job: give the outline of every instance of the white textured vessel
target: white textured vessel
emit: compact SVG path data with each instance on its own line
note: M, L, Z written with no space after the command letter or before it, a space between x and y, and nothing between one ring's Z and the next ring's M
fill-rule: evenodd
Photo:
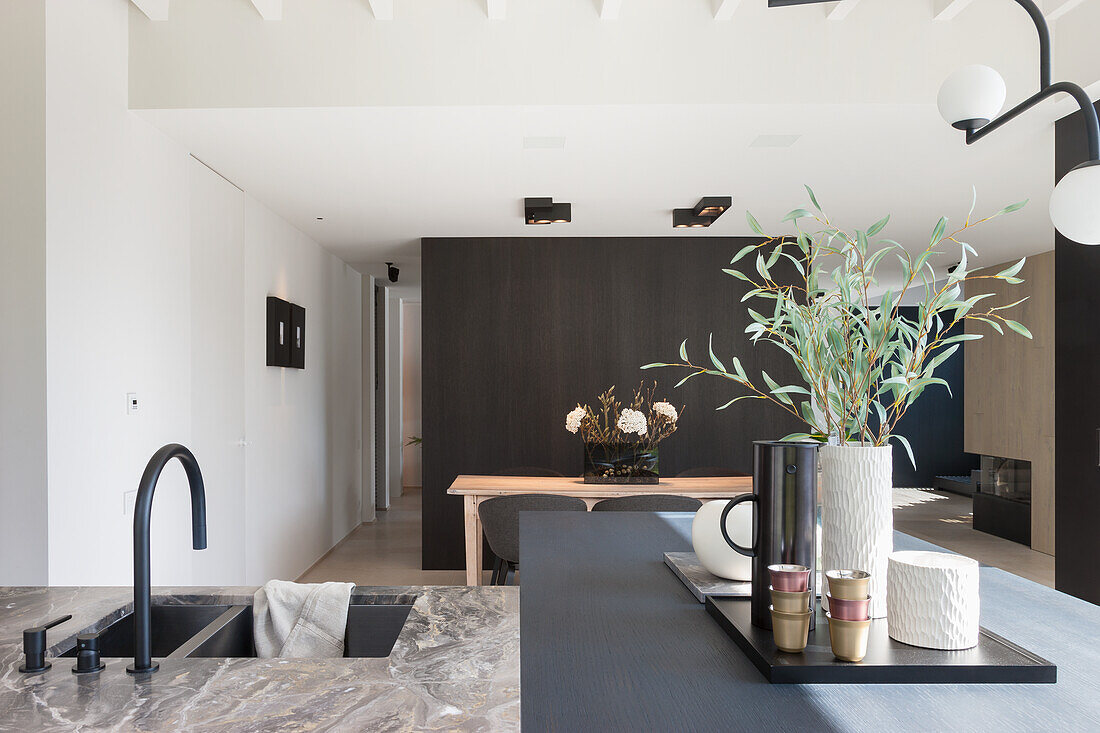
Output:
M822 471L822 570L861 570L870 573L871 618L881 618L887 614L887 560L893 548L892 501L892 449L888 446L881 447L850 445L846 446L822 446L818 452Z
M918 647L948 650L968 649L978 644L979 637L980 600L979 595L979 563L971 558L943 553L920 551L906 551L890 554L888 566L888 622L889 636L898 641Z

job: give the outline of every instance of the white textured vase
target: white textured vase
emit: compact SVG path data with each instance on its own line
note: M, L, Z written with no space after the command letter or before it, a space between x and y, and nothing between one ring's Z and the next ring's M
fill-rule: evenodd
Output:
M712 574L721 578L748 582L752 577L752 562L750 558L737 552L727 544L720 531L721 514L730 500L715 500L704 503L696 513L692 526L692 545L701 565ZM743 502L733 508L727 517L726 528L731 538L743 547L752 546L752 530L753 512L751 503Z
M870 614L872 618L881 618L887 615L887 574L888 558L893 549L892 502L892 449L888 446L879 447L854 445L840 446L827 446L820 447L819 460L822 471L822 571L846 569L866 571L871 575L869 593L871 597ZM823 594L822 603L828 606Z
M977 561L963 556L923 551L905 551L891 554L889 559L888 578L889 611L888 616L888 634L894 640L920 647L947 650L968 649L978 644L980 627L979 566Z

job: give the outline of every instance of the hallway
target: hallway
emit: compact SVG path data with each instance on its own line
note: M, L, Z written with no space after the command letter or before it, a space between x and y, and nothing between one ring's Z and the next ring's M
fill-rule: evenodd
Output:
M318 582L333 581L352 582L362 586L416 585L464 585L464 570L425 571L421 569L421 490L406 488L401 496L393 498L389 511L379 511L375 522L361 525L299 578L299 582Z

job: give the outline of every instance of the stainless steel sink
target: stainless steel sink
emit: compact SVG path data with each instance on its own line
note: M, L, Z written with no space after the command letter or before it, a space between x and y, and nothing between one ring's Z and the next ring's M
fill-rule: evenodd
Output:
M227 605L155 605L151 607L152 637L152 655L156 657L166 657L214 621L231 607ZM134 617L131 613L112 623L100 633L100 654L104 657L134 657ZM65 657L76 657L77 650L76 646L59 656Z
M152 621L152 657L172 659L192 658L255 657L252 607L248 605L223 605L155 605L151 607ZM354 599L349 609L345 640L344 657L388 657L412 608L411 603L391 603L359 604ZM129 613L101 631L100 652L103 657L132 657L134 653L134 617ZM59 656L76 657L76 647Z

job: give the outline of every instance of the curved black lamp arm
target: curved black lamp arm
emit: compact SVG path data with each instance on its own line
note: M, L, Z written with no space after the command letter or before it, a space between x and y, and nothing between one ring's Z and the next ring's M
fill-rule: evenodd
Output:
M990 122L976 130L966 132L966 143L971 144L981 139L1047 98L1059 93L1067 93L1074 97L1080 106L1086 128L1088 151L1088 160L1093 161L1100 160L1100 123L1095 108L1087 94L1079 85L1071 82L1057 82L1046 87Z
M194 549L201 550L207 548L206 509L204 485L198 464L193 454L184 446L177 444L168 444L157 451L149 461L140 481L135 502L134 521L134 608L135 654L134 664L128 666L127 671L134 673L144 673L155 672L159 666L151 661L151 647L150 529L151 513L154 490L164 467L172 458L177 458L183 466L189 485L191 502L193 545Z
M1016 2L1028 12L1035 26L1039 37L1040 51L1040 89L1044 89L1052 85L1052 65L1051 61L1052 55L1051 39L1048 25L1041 11L1032 0L1016 0Z
M1043 14L1033 0L1015 0L1030 16L1036 28L1040 47L1040 91L1014 107L1002 115L976 130L968 130L966 134L967 145L974 143L1045 99L1057 93L1068 93L1076 99L1084 115L1089 149L1089 161L1100 161L1100 122L1091 100L1080 86L1071 82L1052 83L1052 49L1049 27ZM832 0L769 0L769 7L776 7L827 2Z
M1040 91L985 125L975 130L968 130L966 134L966 143L971 144L981 139L1045 99L1058 93L1065 93L1073 96L1078 103L1084 116L1088 146L1088 160L1093 161L1100 160L1100 125L1094 105L1085 91L1077 84L1070 82L1062 82L1052 83L1051 60L1052 52L1049 28L1044 16L1033 0L1015 0L1030 16L1036 28L1039 37L1040 51Z

